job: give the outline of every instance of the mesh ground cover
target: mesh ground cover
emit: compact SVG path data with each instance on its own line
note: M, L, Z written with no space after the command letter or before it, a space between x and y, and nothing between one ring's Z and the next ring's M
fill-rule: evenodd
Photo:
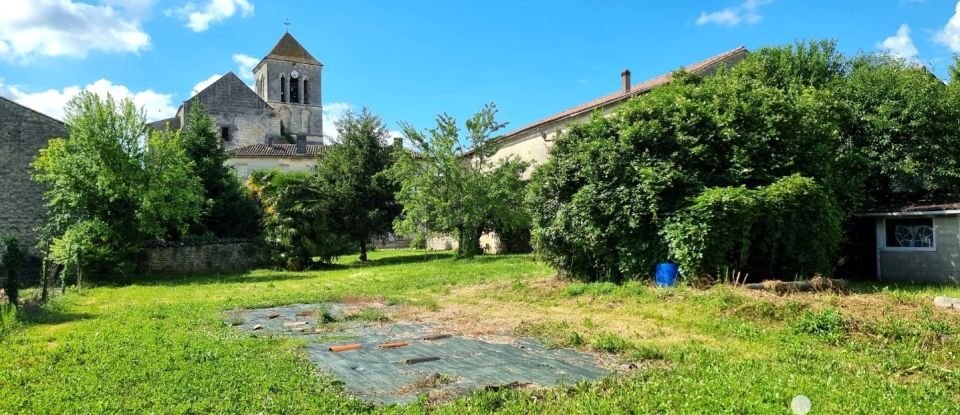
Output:
M423 393L433 398L447 398L481 388L526 385L549 387L599 379L609 373L598 365L593 356L568 349L548 349L531 339L517 339L511 344L492 343L449 333L441 333L429 324L408 322L378 322L351 320L344 304L325 304L319 305L298 304L289 306L232 312L229 322L244 330L256 333L297 336L307 340L306 351L310 360L323 371L342 381L347 390L365 400L384 404L410 402ZM329 346L360 342L361 349L339 352L328 351ZM377 348L380 344L397 341L408 342L407 346L389 349ZM440 358L432 361L410 364L409 359ZM442 334L451 336L432 340L423 339Z

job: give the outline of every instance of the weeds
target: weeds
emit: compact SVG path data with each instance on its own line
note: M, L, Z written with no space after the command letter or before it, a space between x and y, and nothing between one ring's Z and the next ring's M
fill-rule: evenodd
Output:
M813 311L807 310L800 315L800 318L793 323L793 331L799 334L808 334L824 338L831 341L837 341L847 335L847 325L842 315L838 310L831 308L826 308L818 311Z
M20 326L20 323L17 316L17 308L11 304L5 303L0 303L0 340Z

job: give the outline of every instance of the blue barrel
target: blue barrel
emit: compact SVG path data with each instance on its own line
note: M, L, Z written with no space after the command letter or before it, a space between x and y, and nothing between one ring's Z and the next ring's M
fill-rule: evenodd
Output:
M668 261L667 262L663 262L656 265L655 278L656 286L663 287L669 287L674 286L678 278L679 272L679 266L676 262Z

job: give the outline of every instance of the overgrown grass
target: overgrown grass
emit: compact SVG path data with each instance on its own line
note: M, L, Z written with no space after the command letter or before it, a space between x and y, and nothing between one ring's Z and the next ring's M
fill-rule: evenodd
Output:
M815 413L953 413L960 403L960 314L928 307L934 294L960 295L958 288L855 286L853 295L801 294L779 297L720 286L704 291L687 288L657 289L644 284L583 284L556 281L551 270L521 255L457 260L450 255L405 251L372 252L370 264L356 265L349 259L325 270L301 273L262 270L244 274L141 279L126 285L104 286L69 293L37 312L20 316L23 325L0 342L0 413L353 413L366 412L463 414L468 413L789 413L790 399L801 393L812 398ZM535 391L505 389L481 391L439 405L425 400L406 406L375 408L346 396L336 381L319 373L306 359L299 340L275 336L250 336L228 325L227 309L371 298L411 308L426 317L451 315L496 329L538 338L555 347L569 347L615 355L619 361L662 361L597 383ZM379 322L392 316L371 308L351 318Z
M12 304L0 303L0 341L8 334L17 328L20 324L17 318L17 309Z

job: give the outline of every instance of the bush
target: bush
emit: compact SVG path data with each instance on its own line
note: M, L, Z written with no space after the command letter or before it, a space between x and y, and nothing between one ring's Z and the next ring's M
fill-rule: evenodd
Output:
M5 295L12 306L17 306L19 299L19 274L26 259L26 252L21 246L17 238L11 236L4 239L0 245L0 270L5 281L4 286Z
M828 274L832 269L832 261L838 248L842 231L840 219L841 213L831 195L811 179L793 174L768 186L750 190L744 187L710 188L694 198L692 205L673 214L664 228L663 235L669 245L671 257L679 263L685 275L692 276L713 272L726 266L758 276L779 277L819 273Z

